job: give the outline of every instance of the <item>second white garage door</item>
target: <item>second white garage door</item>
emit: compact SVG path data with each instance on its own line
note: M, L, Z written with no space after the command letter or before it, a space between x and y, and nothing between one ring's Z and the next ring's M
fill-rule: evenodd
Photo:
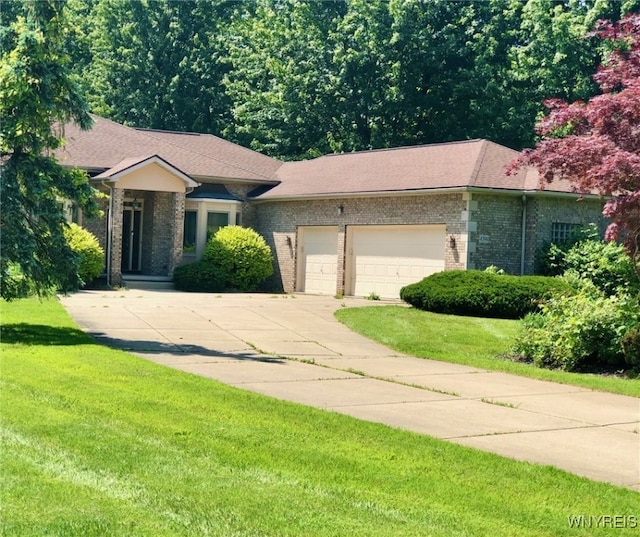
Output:
M300 262L298 277L298 291L314 294L320 294L335 295L337 287L337 255L338 227L326 226L328 227L303 227L299 229L301 249L300 254Z
M397 225L393 226L349 226L347 231L349 260L347 285L350 293L356 296L368 296L374 293L384 298L398 298L400 289L407 284L416 282L431 274L444 270L445 264L445 234L446 230L444 225Z

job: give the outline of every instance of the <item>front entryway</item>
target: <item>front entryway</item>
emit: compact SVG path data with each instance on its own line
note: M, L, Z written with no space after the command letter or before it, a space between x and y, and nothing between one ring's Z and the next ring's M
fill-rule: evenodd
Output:
M122 260L121 267L122 273L135 273L141 271L142 257L143 201L135 199L133 200L129 199L124 201L123 208Z

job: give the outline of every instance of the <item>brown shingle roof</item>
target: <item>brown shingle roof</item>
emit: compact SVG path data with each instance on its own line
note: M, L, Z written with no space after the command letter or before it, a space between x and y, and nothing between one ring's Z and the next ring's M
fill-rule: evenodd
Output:
M522 169L512 176L505 175L505 168L519 153L514 150L482 139L465 141L330 155L303 162L285 162L275 174L281 183L258 197L262 199L314 197L344 195L355 195L365 193L405 192L438 189L469 188L483 188L522 191L539 190L539 177L534 169ZM570 192L572 188L566 183L555 182L545 188L550 191Z
M111 168L126 159L138 157L142 155L157 155L190 176L248 180L258 182L273 181L273 177L281 162L211 135L191 133L171 133L130 128L98 116L92 116L95 122L92 130L82 131L73 124L65 125L65 134L66 146L55 154L61 164L92 170L102 170Z
M284 163L212 135L137 129L128 127L94 115L95 124L90 131L81 131L74 124L65 127L66 146L55 154L62 164L100 172L145 155L157 155L173 166L201 182L210 182L222 179L247 181L265 185L254 193L255 199L297 198L420 191L425 190L463 188L481 188L520 191L540 190L538 173L532 169L522 169L511 177L505 174L504 169L518 155L516 151L485 140L475 140L330 155L310 160ZM565 181L556 181L544 189L549 191L572 192L571 186ZM275 186L265 191L270 184Z

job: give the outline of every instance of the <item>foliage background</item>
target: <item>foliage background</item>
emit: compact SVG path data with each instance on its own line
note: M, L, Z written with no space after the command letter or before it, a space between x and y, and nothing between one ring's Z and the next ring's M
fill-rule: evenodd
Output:
M554 97L571 101L588 98L598 91L591 78L604 54L597 40L583 38L599 17L615 20L640 7L639 0L484 0L457 2L445 0L328 0L184 1L156 0L68 0L67 50L71 57L75 80L85 88L92 111L132 126L212 133L283 159L306 158L326 153L486 137L516 149L533 145L535 120L542 111L542 100ZM4 24L11 15L10 9L2 17Z

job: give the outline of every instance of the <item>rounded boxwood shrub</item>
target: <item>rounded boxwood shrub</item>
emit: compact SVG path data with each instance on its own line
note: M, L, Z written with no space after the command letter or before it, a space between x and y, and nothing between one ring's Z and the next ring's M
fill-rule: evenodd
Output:
M243 292L252 291L261 283L273 273L273 260L271 250L262 236L251 229L238 226L228 226L219 229L206 245L203 260L216 268L221 274L226 276L225 288L238 290Z
M100 245L97 238L89 231L74 223L70 223L64 230L64 234L68 244L72 251L78 255L79 259L78 275L84 285L88 284L101 274L104 267L105 258L103 249Z
M527 314L537 310L540 302L555 292L569 291L570 287L567 283L557 278L538 276L514 276L474 270L456 270L436 273L416 283L403 287L400 294L402 300L419 309L439 313L469 316L515 319L522 318Z
M192 292L219 292L224 290L227 275L212 264L203 260L195 262L179 266L174 270L173 277L174 287L178 290Z

